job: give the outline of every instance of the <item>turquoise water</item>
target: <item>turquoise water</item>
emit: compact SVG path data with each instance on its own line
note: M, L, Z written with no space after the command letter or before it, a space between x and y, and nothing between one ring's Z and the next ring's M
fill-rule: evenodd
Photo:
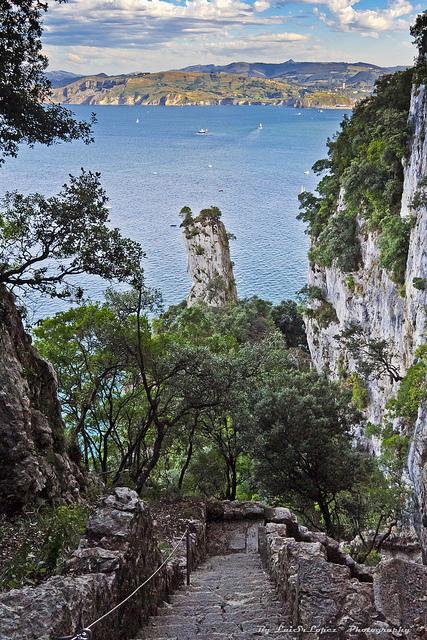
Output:
M298 211L298 195L302 189L313 190L317 179L310 170L314 161L324 156L326 139L337 130L345 111L282 108L257 106L237 107L191 107L179 108L108 106L102 107L79 106L74 109L79 118L87 118L92 111L96 111L95 144L86 146L78 142L46 148L22 149L18 158L10 160L0 170L1 191L16 189L26 192L40 191L48 195L56 192L66 180L69 173L78 173L81 167L99 171L110 199L112 223L133 239L140 241L147 255L144 264L148 283L161 289L166 304L178 302L185 297L190 285L186 270L186 257L177 214L183 205L188 205L196 212L205 206L216 205L221 208L226 228L238 238L231 245L239 296L256 295L276 301L293 296L305 284L307 264L307 240L303 226L295 217ZM106 284L86 278L85 284L91 296L100 297ZM41 307L42 313L50 313L59 305L46 300ZM201 127L209 129L208 136L199 136L194 133Z

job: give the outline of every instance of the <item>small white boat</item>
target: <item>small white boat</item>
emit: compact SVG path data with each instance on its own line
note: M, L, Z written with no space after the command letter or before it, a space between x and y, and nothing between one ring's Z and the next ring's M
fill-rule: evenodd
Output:
M300 194L304 193L305 191L305 189L303 185L301 187Z
M197 131L197 135L207 135L208 133L208 129L202 128Z
M136 120L136 124L139 124L139 120L138 117Z
M297 116L301 116L302 114L303 113L299 112L298 111Z
M311 171L308 170L304 171L305 176L306 175L309 175L311 173L309 172Z
M259 123L258 128L259 129L263 129L263 127L262 123Z

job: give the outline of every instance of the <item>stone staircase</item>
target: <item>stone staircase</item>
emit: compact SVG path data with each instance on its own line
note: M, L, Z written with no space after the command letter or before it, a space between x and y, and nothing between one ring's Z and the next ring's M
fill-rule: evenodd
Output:
M234 639L247 640L269 635L277 640L292 640L295 636L283 629L290 626L285 617L283 605L276 594L274 587L263 567L258 552L211 556L191 577L191 585L183 588L172 595L170 603L165 603L158 611L158 615L150 619L149 624L138 633L137 638L143 640L223 640Z

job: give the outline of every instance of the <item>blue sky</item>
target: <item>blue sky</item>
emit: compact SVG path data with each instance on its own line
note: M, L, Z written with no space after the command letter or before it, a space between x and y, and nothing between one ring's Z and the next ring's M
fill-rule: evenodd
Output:
M237 60L279 62L289 59L325 61L365 61L384 66L411 64L415 53L409 34L409 28L421 6L408 0L300 0L296 1L280 0L70 0L66 5L51 2L45 21L44 45L52 69L65 69L79 73L151 71L179 68L192 64L209 63L223 64Z

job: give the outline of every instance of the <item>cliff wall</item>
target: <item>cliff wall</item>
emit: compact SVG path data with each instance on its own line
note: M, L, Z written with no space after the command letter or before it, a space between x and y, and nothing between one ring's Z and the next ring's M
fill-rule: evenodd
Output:
M0 495L0 513L12 514L40 498L52 503L60 499L70 502L78 500L85 481L77 465L70 460L65 448L64 429L57 394L57 386L54 372L50 365L39 356L31 344L31 339L25 331L13 297L4 287L0 287Z
M427 291L427 207L423 205L415 209L411 203L427 172L427 102L426 87L422 85L413 89L409 114L409 122L412 132L409 155L404 164L404 181L401 208L401 217L414 216L414 224L411 231L404 284L399 288L380 265L378 236L367 228L360 215L357 222L357 234L361 252L359 268L351 274L344 273L335 267L325 268L314 265L310 267L308 281L310 286L319 287L323 299L333 312L329 314L329 322L320 322L316 315L306 319L309 347L317 370L327 370L337 377L343 369L350 373L356 371L356 363L349 353L345 353L337 338L338 334L353 325L358 325L368 340L385 340L389 346L393 365L399 373L398 377L403 377L416 358L416 348L425 343ZM427 408L420 406L416 424L412 425L411 444L408 467L409 475L414 486L417 503L415 520L421 537L427 548ZM386 375L378 379L367 379L366 417L370 422L380 423L385 415L387 402L395 395L400 383ZM381 443L373 441L374 448L378 450ZM317 301L314 306L320 307L323 302Z

